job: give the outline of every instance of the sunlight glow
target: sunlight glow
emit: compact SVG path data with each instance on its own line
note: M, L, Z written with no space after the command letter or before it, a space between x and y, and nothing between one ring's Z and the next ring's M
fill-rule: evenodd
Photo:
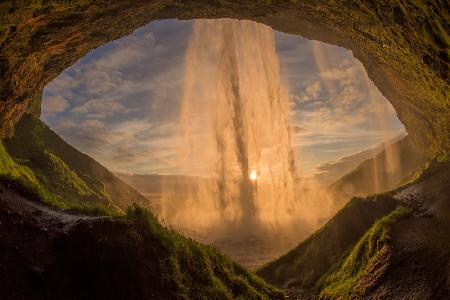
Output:
M256 170L251 170L249 176L250 180L255 181L256 181L257 177L257 175Z

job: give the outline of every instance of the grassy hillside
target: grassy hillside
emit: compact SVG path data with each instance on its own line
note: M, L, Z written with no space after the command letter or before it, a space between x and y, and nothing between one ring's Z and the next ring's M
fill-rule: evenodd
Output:
M409 209L403 206L399 206L393 211L380 219L371 226L351 250L350 253L337 262L321 279L317 285L321 290L320 294L322 298L329 298L348 297L353 294L364 295L366 291L369 287L364 285L357 285L358 281L365 275L380 267L380 260L385 260L391 246L391 239L392 225L400 218L410 213ZM379 275L375 271L373 277Z
M450 269L446 268L450 259L450 237L448 233L450 210L450 158L448 153L431 161L411 176L406 184L390 192L365 198L354 198L345 206L323 227L287 254L261 268L257 273L268 281L280 286L307 292L323 299L384 299L405 299L413 295L426 299L439 299L450 293Z
M133 203L144 203L146 199L130 187L121 181L105 168L88 156L80 152L68 144L40 120L30 115L25 115L14 128L15 132L13 139L3 140L0 146L0 154L2 158L0 174L3 178L21 183L45 202L54 206L64 209L74 209L93 212L99 214L108 213L106 214L116 213Z
M81 217L78 221L66 218L64 212L50 214L36 206L29 207L22 197L37 197L48 204L64 209L107 215L119 215L116 203L123 206L143 197L123 183L102 166L66 143L37 118L26 114L16 126L14 138L0 142L0 222L7 225L0 228L0 235L7 238L0 240L0 252L8 254L8 262L0 266L1 274L8 274L7 278L0 277L1 281L9 283L0 287L1 296L29 299L193 299L283 299L283 293L243 268L214 248L184 237L171 229L162 225L152 213L135 204L128 206L125 215L102 218ZM68 227L67 222L74 222Z
M411 174L419 168L426 162L426 158L414 148L408 136L392 144L387 146L388 150L384 150L375 156L364 161L353 170L334 183L330 185L329 190L336 197L336 201L339 206L345 203L349 199L354 196L363 197L370 195L389 191L399 185L403 179ZM388 153L391 153L391 160Z
M361 198L354 198L330 220L327 224L285 255L261 268L257 273L269 281L280 286L288 287L313 288L318 281L333 265L337 261L344 255L373 224L378 219L394 210L400 203L388 196L373 196L375 197L365 199Z

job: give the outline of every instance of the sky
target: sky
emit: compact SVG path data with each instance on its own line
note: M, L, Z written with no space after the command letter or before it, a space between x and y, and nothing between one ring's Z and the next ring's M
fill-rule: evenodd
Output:
M185 56L193 21L164 20L152 22L138 29L130 35L109 43L91 51L46 86L43 96L41 117L48 125L68 142L112 170L118 172L147 174L152 173L175 174L179 172L175 157L178 153L173 145L179 131L180 102L183 94ZM368 78L360 62L353 57L351 52L345 49L296 36L275 32L276 50L279 56L281 77L289 92L291 126L293 130L292 140L302 176L312 176L321 165L363 150L405 131L392 107Z

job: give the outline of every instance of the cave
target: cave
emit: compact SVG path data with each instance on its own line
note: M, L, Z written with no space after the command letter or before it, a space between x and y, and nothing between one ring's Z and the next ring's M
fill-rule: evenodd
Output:
M0 292L7 298L80 298L103 297L122 299L147 298L283 298L283 293L299 299L352 297L361 298L391 297L400 299L416 293L426 298L443 299L450 294L448 266L450 237L445 231L450 215L448 194L450 131L448 88L448 4L440 1L423 4L410 1L366 3L279 1L189 1L60 2L5 1L0 4L1 24L0 77L0 115L2 168L0 172L2 235L6 237L0 246L4 251L3 274L18 266ZM48 103L58 95L48 91L59 78L115 41L164 20L201 20L213 22L223 18L261 23L283 35L297 35L312 41L317 47L321 42L350 50L365 70L361 73L390 103L408 136L390 143L399 145L396 154L409 168L390 182L381 184L377 174L386 171L390 157L386 140L384 149L343 177L346 181L333 183L331 188L343 194L333 211L281 252L260 264L253 266L266 283L219 252L184 236L195 236L184 230L183 236L150 211L164 217L162 210L142 208L149 202L124 174L114 174L91 158L72 147L38 119L42 115L46 123L58 124L51 114L64 112L65 107L54 112ZM240 191L247 198L257 196L257 179L262 176L259 168L248 159L242 163ZM243 220L256 208L246 203L242 209ZM125 101L114 108L104 101L103 108L126 111ZM82 122L78 120L71 125L74 132L83 130ZM245 235L243 240L255 247L264 247ZM224 177L217 187L222 190L232 179ZM287 132L301 131L302 127L289 125ZM184 220L202 218L199 210ZM292 155L287 149L284 158L288 165ZM136 204L129 207L128 197L134 197ZM254 226L252 222L242 222L242 228ZM366 193L354 191L365 185ZM84 106L77 113L89 114ZM66 139L61 126L56 131ZM233 92L233 75L228 75ZM84 135L75 146L80 149ZM296 179L291 179L293 187L299 185ZM233 68L233 57L227 62ZM381 172L377 161L383 161ZM417 268L410 264L416 260Z
M216 246L246 267L257 268L283 254L325 224L347 199L391 190L407 175L424 163L423 156L414 150L392 107L368 78L361 64L346 49L278 32L256 22L226 19L198 20L191 21L165 20L151 22L125 37L93 50L46 86L42 96L41 119L62 138L78 150L90 156L148 199L147 204L161 220L188 236L204 243ZM241 172L248 174L253 192L251 220L242 229L245 199L238 199L236 188L231 182L241 182ZM365 160L379 155L382 147L386 154L385 160L374 158L375 165L362 167L358 183L341 178ZM229 80L231 74L238 76L240 100L222 96L230 90L220 84ZM240 133L230 128L238 116L245 132L241 137L247 149L239 150L233 137ZM283 89L282 106L272 106L270 92ZM237 67L229 69L221 62L227 55L236 53ZM280 164L288 165L289 152L283 151L282 146L292 152L294 173L291 177ZM248 170L233 171L246 168L233 157L237 151L248 160ZM228 105L230 101L242 105L242 112ZM224 156L235 161L221 163ZM297 185L284 189L276 185ZM246 245L246 239L253 239L252 245ZM224 46L234 51L224 52ZM221 152L218 147L229 147ZM278 154L270 153L277 148Z

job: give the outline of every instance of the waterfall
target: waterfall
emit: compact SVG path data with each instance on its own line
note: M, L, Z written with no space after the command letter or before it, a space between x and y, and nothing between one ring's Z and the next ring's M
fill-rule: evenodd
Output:
M195 20L186 56L184 92L181 104L180 122L182 130L180 164L187 174L191 174L194 167L201 176L208 177L212 181L201 181L192 193L177 217L181 217L184 211L185 217L177 222L191 222L201 217L203 221L213 217L221 222L230 222L236 224L258 224L262 222L277 225L281 216L293 210L295 205L293 192L296 168L290 140L289 114L289 103L287 90L280 79L280 67L276 52L273 32L271 28L254 22L225 19L219 20ZM192 219L192 213L196 214L197 218ZM199 216L203 210L205 215Z

